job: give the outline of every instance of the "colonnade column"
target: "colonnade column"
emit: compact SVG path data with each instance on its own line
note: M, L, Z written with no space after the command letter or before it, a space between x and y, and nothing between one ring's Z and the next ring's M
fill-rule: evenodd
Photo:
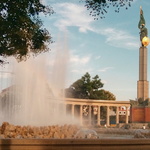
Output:
M97 119L97 125L101 125L100 120L100 107L102 106L98 106Z
M82 105L80 105L80 125L83 125L83 116Z
M73 104L72 103L71 111L72 115L72 119L74 119L74 109L75 105Z
M89 125L91 125L91 105L89 105Z
M67 110L66 107L67 109L67 104L60 104L62 105L61 110L62 108L62 112L65 116L67 114Z
M109 126L110 124L109 111L109 106L107 106L107 120L106 125Z
M119 122L119 106L117 106L116 109L116 124L120 123Z
M126 107L126 123L128 123L128 107Z

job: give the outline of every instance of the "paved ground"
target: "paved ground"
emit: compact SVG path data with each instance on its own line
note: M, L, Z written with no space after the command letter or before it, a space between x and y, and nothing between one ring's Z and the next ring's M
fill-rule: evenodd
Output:
M92 129L96 131L100 139L126 139L141 138L149 138L148 134L149 136L150 134L150 129L129 129L113 128L94 128L96 129ZM147 135L147 137L145 136L143 135Z

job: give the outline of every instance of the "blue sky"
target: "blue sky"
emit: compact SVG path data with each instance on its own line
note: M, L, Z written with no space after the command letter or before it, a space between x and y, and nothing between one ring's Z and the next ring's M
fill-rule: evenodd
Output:
M109 8L107 13L104 19L95 20L89 13L84 6L84 3L79 2L79 0L44 0L43 2L53 7L53 8L56 13L50 16L45 17L44 15L41 15L44 25L48 30L51 34L55 43L51 45L50 44L51 52L44 54L49 56L49 66L54 58L56 51L67 57L67 69L66 88L82 76L88 71L92 77L98 74L104 85L103 89L110 91L115 95L117 100L124 100L135 99L137 96L137 83L139 76L138 74L139 70L139 47L140 47L138 23L139 19L139 9L141 5L144 12L144 16L146 20L146 26L150 32L150 0L134 0L131 5L131 6L127 11L124 7L120 9L120 13L115 13L113 8ZM148 74L148 81L150 74L150 68ZM148 69L150 63L148 60ZM148 52L148 58L150 55Z
M53 39L56 40L58 35L62 35L67 34L67 42L70 53L70 58L68 70L68 78L67 83L68 85L78 79L88 71L92 77L98 74L101 79L104 83L104 89L110 91L116 96L117 100L124 100L135 99L137 95L137 91L138 71L139 48L140 44L139 37L139 30L137 26L139 19L139 9L141 5L144 12L144 16L146 20L146 26L149 31L150 23L150 17L149 13L150 9L150 0L134 0L131 5L131 6L127 11L125 8L121 8L119 13L115 13L113 8L109 8L108 12L105 16L105 19L100 19L95 21L94 18L89 15L89 13L84 6L84 3L81 3L77 0L52 0L50 1L45 1L46 3L51 5L54 9L56 13L50 17L44 18L44 23L52 35ZM150 74L148 72L148 80ZM52 50L53 53L53 47Z

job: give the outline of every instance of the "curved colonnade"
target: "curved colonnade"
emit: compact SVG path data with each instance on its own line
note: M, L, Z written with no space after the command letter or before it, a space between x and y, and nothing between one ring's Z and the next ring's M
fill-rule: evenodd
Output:
M119 122L119 107L125 107L125 112L126 110L125 117L125 123L128 123L129 121L129 113L130 105L130 101L115 101L107 100L109 101L105 100L93 100L79 99L69 98L65 98L65 100L66 108L69 104L71 106L71 110L70 111L72 115L73 118L75 115L75 106L77 106L79 107L79 111L80 125L83 125L83 106L88 106L88 111L89 113L87 117L90 123L91 123L91 117L93 114L91 113L93 113L92 109L93 105L95 107L96 105L97 109L96 122L97 125L101 125L101 120L100 122L101 118L100 112L101 106L103 107L106 107L107 109L106 121L106 125L109 126L110 124L110 107L115 107L116 109L116 114L115 112L116 118L116 124L120 123Z

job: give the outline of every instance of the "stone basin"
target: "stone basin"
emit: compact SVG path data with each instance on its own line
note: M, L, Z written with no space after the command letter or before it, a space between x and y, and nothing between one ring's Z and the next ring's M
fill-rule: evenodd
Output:
M0 142L0 149L3 150L149 150L150 148L150 140L148 139L1 139Z
M38 127L24 126L17 126L4 122L0 128L1 133L0 138L0 150L150 150L150 138L145 138L142 133L143 133L149 137L149 130L140 130L140 132L138 132L138 138L133 138L133 133L137 133L135 131L131 130L108 129L100 128L102 129L92 130L82 129L77 126L73 125L53 126ZM92 138L92 133L94 133L94 135ZM126 134L130 132L130 135ZM57 130L57 135L56 133Z

